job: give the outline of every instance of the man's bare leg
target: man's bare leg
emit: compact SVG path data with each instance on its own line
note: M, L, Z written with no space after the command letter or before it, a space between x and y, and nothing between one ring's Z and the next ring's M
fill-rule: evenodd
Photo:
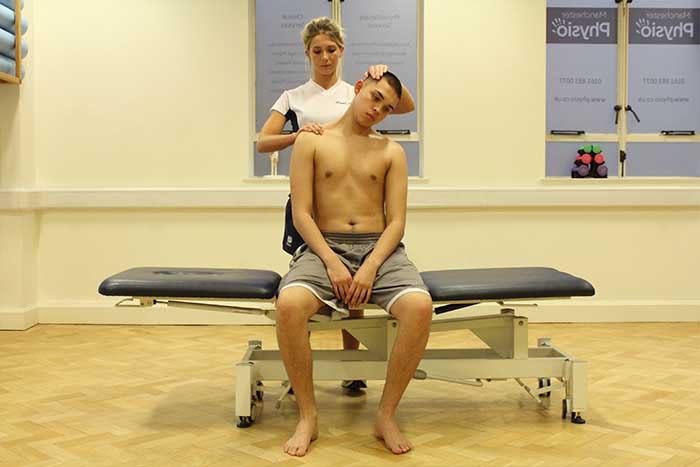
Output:
M385 385L380 402L374 432L377 437L383 439L388 449L397 454L405 453L411 449L412 445L401 432L395 419L395 415L399 402L423 355L429 335L432 316L432 300L426 293L408 293L397 300L391 308L392 314L399 324L397 335L389 360Z
M294 434L284 445L283 450L291 456L304 456L308 450L310 442L318 437L317 413L313 388L312 371L312 359L307 326L308 321L324 304L313 295L308 289L301 287L289 287L281 292L276 305L276 327L278 344L289 380L293 388L299 411L299 421Z

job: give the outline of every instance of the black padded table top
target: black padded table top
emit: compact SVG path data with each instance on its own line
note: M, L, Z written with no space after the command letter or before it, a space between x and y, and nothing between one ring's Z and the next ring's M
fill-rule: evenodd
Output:
M593 286L585 280L552 268L541 267L465 269L430 271L420 273L429 290L434 301L492 300L507 299L540 298L565 298L577 296L592 296L595 292Z
M140 267L127 270L105 279L99 286L99 294L110 296L155 297L245 299L271 299L275 297L278 284L281 279L280 275L275 272L267 270L242 269L148 267Z
M108 296L195 298L208 299L270 299L274 298L281 276L275 272L266 270L243 269L179 268L140 267L127 270L105 279L99 286L99 293ZM593 286L585 280L551 268L537 267L518 268L463 269L428 271L421 274L435 302L532 298L566 298L576 296L592 296L595 292Z

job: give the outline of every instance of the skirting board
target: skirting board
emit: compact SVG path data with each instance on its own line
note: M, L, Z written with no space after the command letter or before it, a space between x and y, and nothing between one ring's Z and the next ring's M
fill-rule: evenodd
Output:
M35 307L34 309L0 309L0 331L5 330L25 330L32 327L38 323L38 311Z
M0 311L0 329L5 330L27 329L37 324L165 325L272 325L272 321L262 316L160 306L152 307L118 307L101 305L89 306L80 305L76 306L57 305L40 307L30 310ZM652 301L606 301L580 300L564 301L559 300L550 302L539 302L537 307L510 304L518 315L527 316L531 323L658 322L700 322L700 300ZM499 306L494 304L484 304L447 313L434 319L453 318L499 313ZM368 310L366 314L382 314L382 310Z

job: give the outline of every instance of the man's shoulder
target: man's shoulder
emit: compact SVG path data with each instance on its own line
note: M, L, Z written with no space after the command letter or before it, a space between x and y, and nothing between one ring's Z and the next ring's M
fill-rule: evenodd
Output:
M399 143L384 135L379 135L378 144L381 144L383 146L383 150L389 155L393 157L403 156L404 152L403 148Z
M320 139L320 136L314 133L306 131L298 133L293 146L298 147L310 148L315 147Z

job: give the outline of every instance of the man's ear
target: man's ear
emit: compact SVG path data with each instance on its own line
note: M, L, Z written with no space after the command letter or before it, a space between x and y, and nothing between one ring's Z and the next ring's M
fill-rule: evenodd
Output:
M355 95L359 94L359 93L362 88L364 84L364 81L362 80L358 80L355 85L354 92L355 90Z

